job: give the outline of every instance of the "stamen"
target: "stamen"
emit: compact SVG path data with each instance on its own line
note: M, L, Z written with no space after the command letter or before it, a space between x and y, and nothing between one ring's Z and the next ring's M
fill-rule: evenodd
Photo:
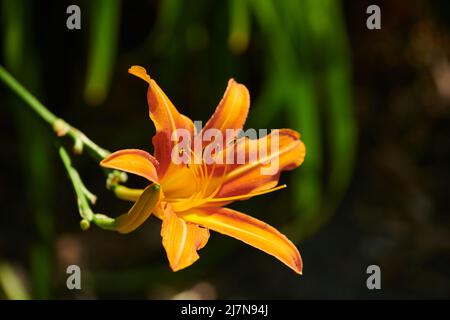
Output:
M277 187L275 187L271 189L258 192L239 195L230 197L214 198L210 198L208 197L206 202L215 202L232 201L237 200L244 199L260 195L268 194L269 193L283 189L287 187L288 186L284 184ZM186 201L186 199L165 199L168 201L173 202L177 202ZM218 189L220 189L220 185Z
M288 186L284 184L274 188L268 190L252 193L251 193L240 195L230 197L216 198L214 198L207 201L209 202L214 202L231 201L248 198L251 197L265 194L273 192L278 190L283 189L287 187Z

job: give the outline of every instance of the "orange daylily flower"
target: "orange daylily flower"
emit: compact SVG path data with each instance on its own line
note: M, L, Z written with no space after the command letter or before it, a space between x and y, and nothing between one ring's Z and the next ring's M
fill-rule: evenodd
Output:
M206 245L211 230L236 238L275 257L299 274L302 274L302 262L300 254L295 245L276 229L257 219L223 206L237 200L241 200L278 190L286 186L277 186L281 170L292 170L304 162L305 148L298 132L288 129L279 129L256 141L257 145L269 144L274 135L279 139L279 149L275 152L271 152L262 159L236 164L207 164L202 159L198 162L187 164L177 164L171 161L171 153L177 146L177 140L173 141L173 132L178 129L185 129L194 137L210 129L217 129L225 134L225 129L242 129L249 110L250 98L246 87L231 79L223 97L213 115L200 132L196 132L192 121L179 112L157 84L142 67L134 66L129 69L130 73L146 81L149 85L147 94L150 117L156 128L156 133L153 138L154 156L142 150L130 149L115 152L101 162L102 167L116 169L141 176L152 183L144 190L129 189L120 197L136 202L130 211L116 219L115 230L124 233L131 232L141 225L152 213L162 221L162 241L172 270L177 271L189 266L199 258L197 251ZM235 139L227 143L225 148L233 148L248 153L253 152L246 146L247 139ZM278 170L272 175L261 175L260 169L276 156L278 160ZM188 149L179 149L180 154L188 151L194 158L199 155Z

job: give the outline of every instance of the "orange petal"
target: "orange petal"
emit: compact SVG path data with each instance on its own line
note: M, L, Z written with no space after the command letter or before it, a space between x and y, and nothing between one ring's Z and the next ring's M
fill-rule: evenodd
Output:
M234 196L271 189L277 185L281 171L286 170L291 170L299 166L304 160L306 151L303 143L300 139L300 135L296 131L288 129L279 129L264 137L254 141L256 147L252 148L249 143L250 139L241 139L234 147L234 157L232 165L227 165L227 173L223 182L223 186L216 196L217 198ZM271 150L272 141L274 134L278 136L278 150ZM237 154L245 154L245 162L242 164L238 164ZM265 153L260 153L261 148L267 148L266 156L261 156ZM224 155L219 155L219 157L224 157Z
M221 131L224 137L226 136L226 129L242 129L248 114L250 103L250 96L248 90L244 85L237 83L234 79L230 79L226 90L223 97L212 116L205 125L201 132L202 134L209 129L217 129Z
M153 184L145 188L142 194L133 206L128 213L122 215L115 219L115 230L121 233L128 233L133 231L146 221L151 214L155 207L159 201L160 197L160 188L158 184Z
M192 139L194 131L194 126L191 120L178 112L178 111L156 82L148 75L143 67L138 66L134 66L129 69L129 73L145 80L149 85L147 96L150 116L156 128L156 134L153 139L153 143L155 151L155 156L158 160L160 164L158 171L159 176L162 178L166 171L171 164L171 152L174 146L179 142L177 138L178 136L175 132L174 141L172 141L172 133L177 129L186 129L190 134Z
M130 67L128 71L129 73L134 75L140 78L150 84L151 79L149 75L147 74L146 69L140 66L135 65L135 66Z
M164 193L172 198L188 198L196 192L198 187L198 182L195 180L197 179L193 173L193 171L186 166L176 166L174 165L167 171L165 176L161 183L162 188L163 186Z
M275 257L285 264L297 273L302 274L302 262L301 257L295 245L276 229L261 221L231 209L219 207L211 207L207 208L197 208L184 213L177 213L181 218L185 220L208 228L215 231L242 241Z
M173 271L177 271L187 267L194 263L199 257L197 251L205 246L209 238L209 233L208 229L203 228L180 219L171 209L172 208L168 204L164 212L161 234L163 246L165 248L170 265Z
M158 162L155 158L148 153L144 151L136 149L125 149L113 153L109 156L100 162L100 165L107 168L116 169L127 172L135 174L143 177L155 183L159 183L157 172Z

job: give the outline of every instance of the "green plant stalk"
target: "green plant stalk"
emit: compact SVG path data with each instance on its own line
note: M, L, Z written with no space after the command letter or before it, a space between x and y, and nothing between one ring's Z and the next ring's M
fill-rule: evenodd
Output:
M294 116L292 120L296 123L303 133L302 138L307 148L307 156L302 167L303 172L294 181L297 190L302 196L295 200L295 207L300 213L292 225L299 230L294 240L301 240L313 233L322 215L322 209L324 197L321 178L324 168L324 160L323 156L324 148L322 137L324 128L321 119L321 99L317 85L318 75L314 68L314 64L316 53L314 46L315 36L312 32L308 17L310 13L315 7L310 8L305 0L295 6L292 2L284 11L292 25L297 40L298 64L297 87L292 91L298 94L289 96L294 99L289 105ZM297 110L295 101L301 101L301 105Z
M110 152L100 147L91 140L83 133L52 113L36 98L15 79L4 67L0 65L0 80L3 82L14 92L37 114L52 127L58 137L69 135L74 141L74 148L76 152L81 153L84 145L88 150L96 160L101 160L108 156ZM79 211L82 218L80 225L83 230L90 228L90 222L94 222L98 226L104 229L112 229L114 225L115 219L102 214L95 214L90 207L90 203L94 204L96 200L96 196L87 189L77 171L72 165L70 158L66 150L62 147L59 147L59 154L74 188L76 194ZM115 186L122 182L126 182L126 175L121 172L114 170L108 176L108 180L115 181L111 184Z
M72 165L71 160L66 150L61 146L59 149L59 154L71 181L72 181L73 187L75 191L78 201L78 205L80 216L84 219L88 221L92 221L93 213L90 207L89 202L89 196L87 196L92 194L90 192L86 194L86 188L83 183L77 171Z
M230 27L228 41L229 48L236 54L240 54L244 52L248 47L250 34L249 30L250 28L250 19L248 7L246 1L240 0L232 0L229 4L229 23Z
M330 172L329 183L327 187L330 196L327 203L330 211L334 211L348 187L350 183L353 171L355 160L357 141L357 126L354 113L352 109L351 63L349 57L349 46L343 18L341 3L331 0L322 3L327 4L330 18L327 22L327 32L324 42L326 46L324 50L329 56L330 63L324 76L327 87L329 99L328 107L330 118L330 134L334 140L331 147L332 165Z
M110 86L117 52L118 32L120 20L120 10L121 2L118 0L99 0L89 2L90 7L90 11L88 15L90 26L89 30L90 34L88 63L86 83L84 95L87 103L94 106L98 106L104 102L107 96Z
M142 52L152 52L156 51L162 53L166 48L167 44L175 32L177 21L183 13L183 5L182 1L178 0L167 0L161 2L160 5L157 16L156 26L146 39L144 48L142 48Z
M29 300L30 298L29 294L21 279L17 273L12 266L8 263L4 262L0 262L0 286L3 290L7 298L11 300Z
M81 153L85 146L93 157L97 160L101 160L108 156L110 152L100 147L87 137L84 133L72 126L62 119L59 118L50 111L35 97L12 76L4 67L0 65L0 80L15 93L33 110L45 121L50 125L58 136L63 136L67 135L73 139L76 153Z
M49 151L50 136L44 123L37 119L34 114L22 106L25 102L18 100L11 101L11 115L17 129L18 139L18 149L20 153L20 164L22 172L28 178L23 189L23 195L26 200L26 207L32 215L36 229L36 241L30 245L29 254L30 289L34 298L41 299L51 298L53 286L51 280L52 276L53 262L54 213L52 204L54 203L54 175L51 170L53 166L53 156ZM32 13L33 2L29 0L18 1L8 0L1 1L3 28L3 38L4 62L8 69L26 80L26 84L38 93L40 85L37 79L40 72L40 64L34 49L34 39L31 31L33 18ZM40 192L36 192L36 188L41 188ZM29 157L30 153L34 157Z
M115 225L115 219L109 217L103 214L97 214L92 211L90 204L95 204L96 198L86 187L77 171L73 166L69 155L63 146L59 146L59 154L69 177L71 181L76 195L79 212L82 219L80 223L81 229L86 230L90 227L90 223L93 222L102 229L113 230Z
M286 1L278 2L273 0L261 1L254 0L252 2L255 16L263 31L271 41L269 48L270 58L267 68L270 80L263 102L271 99L272 105L286 108L290 115L288 122L290 126L300 131L307 150L307 155L300 174L296 175L293 181L295 188L303 196L295 198L294 206L298 214L296 219L285 228L285 232L289 234L292 241L299 241L311 233L313 222L318 220L322 201L322 189L320 178L323 168L322 141L322 133L320 120L319 97L315 82L317 78L312 65L313 56L311 50L310 40L311 36L310 32L304 25L306 14L303 2L299 3ZM263 115L263 121L267 124L273 117L278 108L267 107ZM294 40L301 43L297 48ZM292 32L286 32L285 28L290 28Z

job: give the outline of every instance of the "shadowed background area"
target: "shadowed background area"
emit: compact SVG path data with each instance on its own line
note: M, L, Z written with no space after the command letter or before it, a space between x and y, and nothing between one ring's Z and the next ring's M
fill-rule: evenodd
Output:
M150 150L154 127L148 117L145 82L126 74L129 66L144 65L180 111L195 120L207 121L220 99L230 77L247 86L251 95L251 108L246 128L292 128L300 132L308 150L305 162L299 169L281 175L288 189L231 205L280 229L298 245L304 261L304 275L300 277L269 256L236 240L213 233L207 247L199 251L201 259L189 268L176 273L171 272L161 242L159 221L152 217L132 234L124 235L92 227L82 232L75 196L57 152L52 131L9 90L0 84L0 142L2 146L0 190L0 298L12 299L29 298L205 298L450 298L450 232L449 228L450 152L450 3L444 1L232 0L228 1L144 0L38 1L0 0L0 63L52 111L80 129L99 145L111 151L127 148ZM87 187L99 197L94 210L116 217L127 210L130 204L116 199L105 187L105 178L97 163L85 155L71 157ZM66 267L77 263L82 270L82 291L66 289ZM381 30L366 29L366 7L372 3L381 6ZM66 29L66 7L76 3L81 9L81 30ZM373 263L381 267L382 290L368 290L366 268ZM128 186L143 187L143 180L130 177Z

